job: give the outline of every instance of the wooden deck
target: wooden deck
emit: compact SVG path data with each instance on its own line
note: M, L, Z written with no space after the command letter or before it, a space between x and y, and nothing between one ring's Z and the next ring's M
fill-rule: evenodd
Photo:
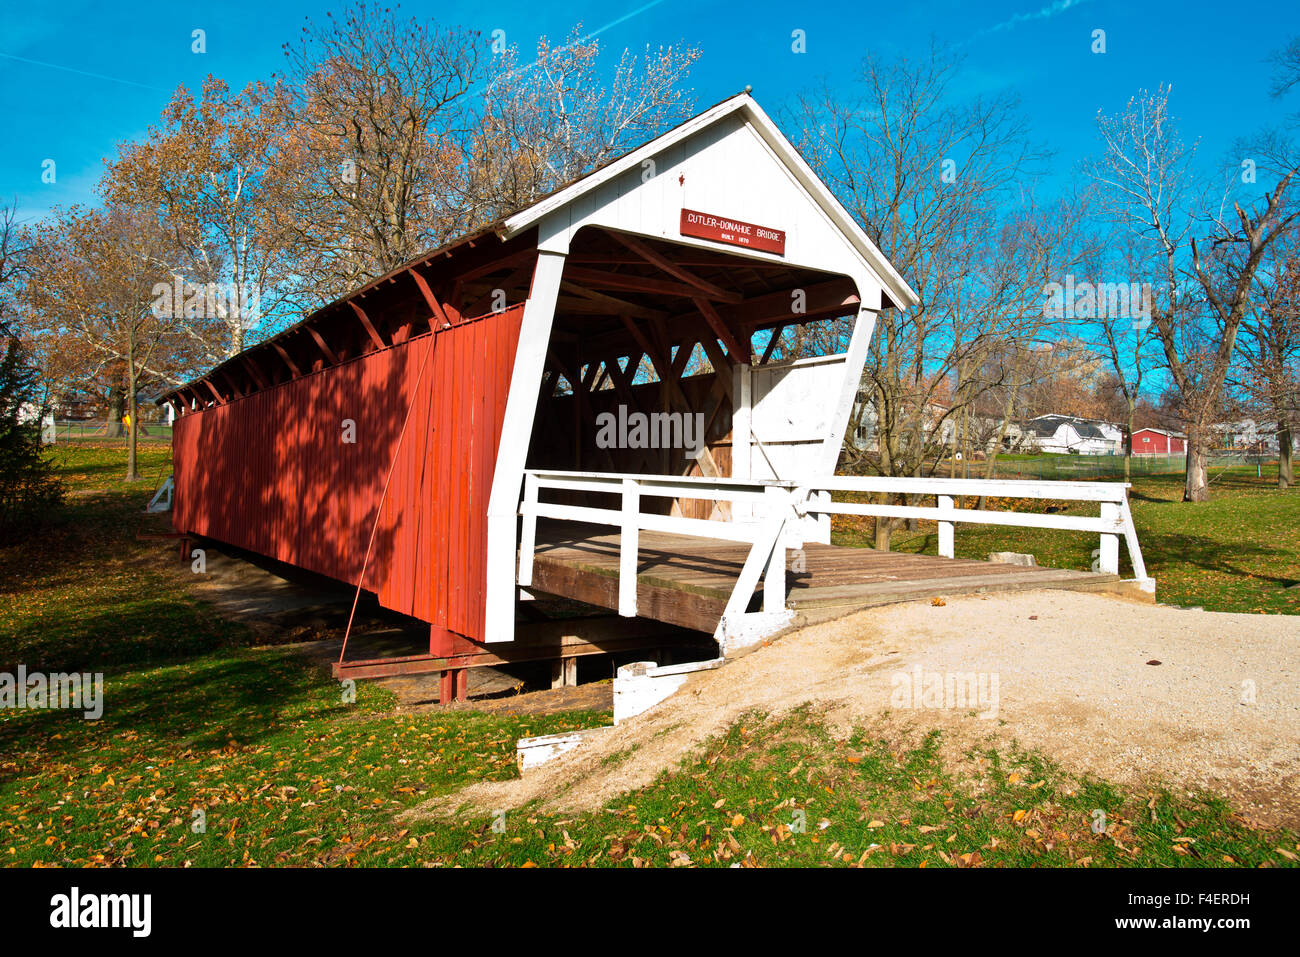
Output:
M864 607L934 597L1041 588L1090 590L1104 589L1121 580L1118 575L1039 567L1029 567L850 547L811 544L804 546L804 571L788 571L786 605L796 612L796 621L804 623L836 617ZM643 531L638 545L637 616L711 633L716 629L750 546L689 536ZM539 525L532 589L611 609L618 608L619 536L606 529L542 521ZM750 607L756 610L761 600L761 587Z

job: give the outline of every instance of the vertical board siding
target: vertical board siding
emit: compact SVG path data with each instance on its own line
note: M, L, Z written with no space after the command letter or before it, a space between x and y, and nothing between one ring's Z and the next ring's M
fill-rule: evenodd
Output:
M365 574L365 587L377 593L382 605L477 640L483 637L486 564L486 514L523 311L522 304L494 315L462 323L207 410L181 415L174 427L175 529L201 535L356 585L372 528L375 542ZM343 443L343 422L355 421L355 444ZM390 465L393 474L381 509L380 500ZM409 410L405 439L397 443Z

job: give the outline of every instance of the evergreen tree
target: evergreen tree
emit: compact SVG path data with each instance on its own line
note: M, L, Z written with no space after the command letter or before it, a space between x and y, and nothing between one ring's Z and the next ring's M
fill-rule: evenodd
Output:
M24 350L17 337L7 336L4 341L0 365L0 544L9 544L38 525L53 507L61 501L63 493L62 484L53 473L52 464L41 452L41 426L44 410L38 400L38 373L28 361Z

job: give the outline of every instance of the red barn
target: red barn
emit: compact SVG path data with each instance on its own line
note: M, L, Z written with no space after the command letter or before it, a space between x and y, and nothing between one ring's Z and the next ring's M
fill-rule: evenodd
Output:
M1134 455L1151 454L1186 454L1186 435L1156 428L1144 428L1133 431L1132 450Z

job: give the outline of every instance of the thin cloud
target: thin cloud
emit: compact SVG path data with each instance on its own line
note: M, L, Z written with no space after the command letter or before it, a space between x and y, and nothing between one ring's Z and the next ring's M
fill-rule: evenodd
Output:
M1054 2L1033 12L1015 14L1008 19L978 31L962 43L967 43L984 36L1013 29L1023 23L1053 18L1075 7L1083 5L1091 0L1054 0Z
M41 67L58 70L92 78L130 85L144 89L166 93L170 92L169 90L131 80L105 75L47 62L29 59L5 53L0 53L0 57L18 62Z
M652 0L632 10L620 17L603 25L568 44L555 48L552 52L557 53L586 42L615 27L661 4L665 0ZM513 76L520 76L532 70L537 65L538 61L533 61L523 66L518 67L506 75ZM495 80L488 83L487 89L490 90Z

